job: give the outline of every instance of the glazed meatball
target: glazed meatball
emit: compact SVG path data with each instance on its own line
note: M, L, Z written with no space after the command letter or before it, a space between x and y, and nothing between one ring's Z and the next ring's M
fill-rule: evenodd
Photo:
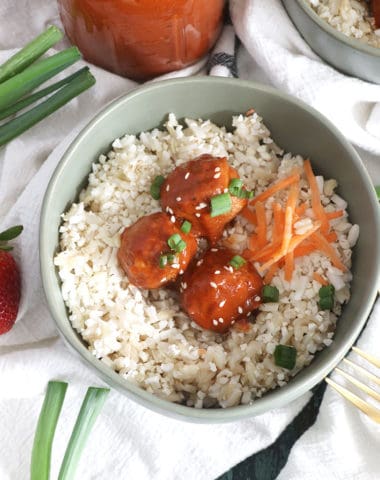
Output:
M161 204L164 211L177 217L186 219L192 223L192 233L199 236L206 237L213 246L221 236L225 227L243 208L247 203L246 199L230 196L231 202L231 208L229 212L217 216L211 217L210 204L211 198L222 193L227 193L231 178L238 178L237 171L228 165L226 158L219 158L204 154L197 158L175 168L167 178L161 188Z
M187 271L181 283L181 303L183 308L194 321L203 328L223 333L236 321L244 318L259 306L261 302L262 280L252 264L248 261L239 267L233 267L230 263L235 256L234 252L225 248L211 248L205 254L191 269Z
M126 228L122 234L120 247L117 254L119 262L132 284L138 287L146 289L153 289L161 287L175 280L179 274L184 272L197 250L197 241L193 236L184 234L170 219L165 213L159 212L141 218L132 225ZM168 240L174 233L179 240L178 234L186 245L182 251L174 252L168 244Z

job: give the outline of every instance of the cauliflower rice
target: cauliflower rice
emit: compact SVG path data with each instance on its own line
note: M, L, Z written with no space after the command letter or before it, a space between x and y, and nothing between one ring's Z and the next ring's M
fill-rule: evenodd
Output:
M306 0L320 17L337 30L345 35L369 44L375 47L380 47L380 29L376 29L374 18L370 14L368 3L364 0Z
M70 313L69 318L94 355L129 381L164 399L195 407L226 407L249 403L269 390L281 386L311 362L316 352L330 345L342 304L349 300L350 271L344 273L332 266L328 258L316 252L296 259L293 277L290 283L284 280L284 272L280 269L271 282L280 292L280 302L262 304L248 332L241 331L237 324L225 335L204 330L189 319L180 308L175 293L167 289L141 290L132 285L119 266L116 256L122 230L140 217L160 210L159 201L153 199L148 191L156 175L167 175L178 165L205 153L217 156L226 156L247 186L258 194L278 179L288 175L295 165L303 165L302 157L283 152L274 142L259 116L254 112L252 116L233 116L233 131L229 132L209 121L187 119L183 127L171 113L163 131L157 129L137 135L127 135L114 141L110 152L94 163L87 187L81 192L79 200L63 216L63 223L60 229L60 251L54 259L62 282L62 295ZM334 245L343 263L351 268L351 249L358 238L359 227L350 223L346 214L330 223L338 238ZM252 227L239 215L233 225L224 232L224 240L238 252L246 248L247 236ZM319 310L317 301L320 286L313 278L314 271L325 275L336 288L334 311ZM326 211L346 209L347 203L333 191L338 182L318 176L317 181ZM277 344L293 345L297 350L296 367L291 371L275 366L273 353ZM310 203L310 190L304 177L301 181L301 199ZM302 234L309 228L307 220L294 227ZM272 198L266 201L267 215L271 215ZM305 215L314 218L310 207ZM276 200L284 203L284 198L277 194Z

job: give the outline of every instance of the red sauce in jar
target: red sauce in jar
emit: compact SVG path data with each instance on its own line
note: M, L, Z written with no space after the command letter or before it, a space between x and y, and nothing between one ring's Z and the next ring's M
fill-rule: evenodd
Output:
M220 31L224 4L224 0L58 0L61 18L67 34L72 42L77 45L87 60L106 69L127 77L139 80L144 80L165 73L183 68L197 61L212 47Z

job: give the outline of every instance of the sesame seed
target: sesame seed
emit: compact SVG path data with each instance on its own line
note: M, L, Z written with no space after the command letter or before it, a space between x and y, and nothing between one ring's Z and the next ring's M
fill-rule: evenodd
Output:
M161 282L161 283L166 281L168 279L165 277L163 277L160 282Z
M185 175L184 179L185 178L186 181L189 177L190 175L190 172L187 172Z
M176 200L178 202L182 201L181 200L181 197L177 197Z
M225 188L223 191L223 193L227 193L228 192L228 188Z
M227 271L229 271L229 267L227 266L223 266L223 268Z
M254 299L254 301L258 301L257 302L261 300L261 297L260 296L256 296Z
M227 300L224 300L219 303L219 307L221 308L225 305L226 301Z
M170 219L172 223L175 223L176 220L174 215L172 215Z
M242 307L239 306L238 309L238 313L241 314L243 313L243 311Z
M214 282L210 282L210 286L215 289L217 288L217 284Z
M235 320L234 319L231 323L231 325L234 325L235 324Z
M217 173L212 177L215 179L216 179L220 178L221 174L222 173Z
M218 321L214 319L213 322L212 320L213 325L217 326L218 325Z
M182 268L179 272L180 276L181 275L185 272L184 271Z
M201 215L200 213L195 213L195 215L198 219Z
M203 202L202 202L196 206L195 209L198 210L202 209L207 207L207 203Z
M216 172L216 173L221 171L221 168L219 167L215 167L214 171Z
M223 324L224 322L224 320L221 316L219 319L219 323Z
M200 259L196 264L196 266L200 266L203 262L203 259Z
M218 275L222 272L220 270L216 270L214 273L214 274Z
M181 282L181 287L185 290L187 287L187 283L185 282Z
M169 183L166 187L166 191L169 192L170 188L170 187Z
M181 267L179 266L181 265L177 264L174 263L170 266L175 269L179 269Z
M166 207L166 212L173 215L174 212L173 211L170 207Z
M216 248L211 248L211 252L216 252L219 250Z

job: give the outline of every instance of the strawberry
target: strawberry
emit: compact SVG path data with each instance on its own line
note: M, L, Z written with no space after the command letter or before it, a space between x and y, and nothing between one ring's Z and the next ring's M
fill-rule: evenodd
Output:
M13 248L7 244L8 241L13 239L19 235L24 227L20 226L16 226L8 229L0 234L0 335L9 331L12 327L17 317L20 298L20 290L21 282L19 269L13 257L9 252Z

